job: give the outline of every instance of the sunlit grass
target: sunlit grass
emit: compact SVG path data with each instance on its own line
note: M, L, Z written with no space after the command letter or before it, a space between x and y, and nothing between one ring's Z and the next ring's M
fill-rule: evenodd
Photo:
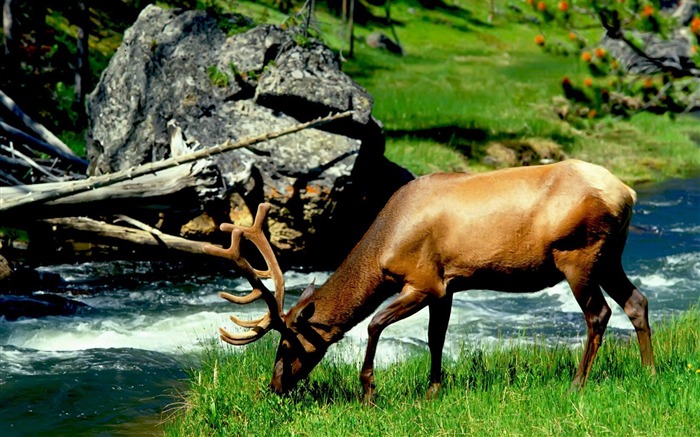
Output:
M665 178L694 176L700 173L700 121L690 116L680 116L675 121L666 116L640 114L628 120L608 119L583 129L575 128L560 120L554 112L553 98L562 94L560 84L564 75L581 82L588 73L576 57L556 57L545 53L533 43L538 27L512 22L504 2L496 2L500 12L493 24L486 23L486 3L457 2L464 9L451 14L417 8L408 2L392 5L392 16L402 24L397 27L397 33L408 54L402 57L380 52L358 42L355 58L344 64L344 69L374 96L376 117L384 123L387 131L406 131L408 135L388 138L387 157L418 173L459 170L482 171L490 168L480 162L483 155L477 152L492 141L504 138L528 139L537 137L553 139L570 156L605 165L627 182L657 181ZM436 146L444 150L427 154L429 143L419 135L412 137L409 132L445 126L479 129L484 135L476 139L467 139L459 150L448 150L453 145L441 140ZM593 42L600 37L594 28L583 33ZM357 30L359 40L375 29L361 29ZM460 157L465 149L477 153ZM444 157L446 162L435 160L435 154Z
M396 32L407 54L400 56L368 47L365 41L367 34L378 31L392 36L391 30L375 21L366 26L355 25L355 56L348 57L348 35L338 16L330 14L323 3L317 4L311 31L341 55L343 70L369 91L374 99L374 116L384 124L387 134L387 157L419 175L439 171L484 171L493 168L483 162L484 151L490 142L508 139L527 141L537 137L555 141L569 156L605 165L628 183L656 181L672 177L688 177L700 174L700 122L689 115L673 120L666 116L640 114L628 120L607 119L585 126L573 127L559 119L555 112L553 99L561 95L561 80L565 75L578 84L590 73L576 56L558 57L544 52L534 42L534 36L541 32L553 39L566 39L566 31L545 24L535 25L512 12L511 5L527 9L525 2L495 1L496 14L492 23L488 21L489 2L451 1L449 9L427 9L415 0L400 0L390 4ZM299 21L279 12L271 2L229 1L212 2L251 17L258 23L291 25ZM98 36L91 37L92 64L100 72L119 40L107 35ZM425 132L445 127L470 130L480 135L456 138L432 138ZM599 28L579 23L579 33L593 42L602 36ZM369 7L377 17L384 17L384 8Z
M581 353L581 347L547 346L540 339L529 345L503 340L501 346L492 349L466 348L457 358L445 360L444 368L445 380L440 398L429 401L425 399L429 368L428 351L376 371L379 396L375 407L362 406L357 363L346 364L326 359L313 371L309 380L288 397L280 397L267 391L277 339L270 336L240 351L213 345L203 354L201 368L191 370L189 390L166 424L166 435L443 435L467 434L480 435L696 435L700 417L700 334L697 329L700 319L698 306L657 326L653 338L656 355L657 375L653 377L641 365L635 336L629 339L606 338L595 362L586 388L581 392L569 392L569 385Z

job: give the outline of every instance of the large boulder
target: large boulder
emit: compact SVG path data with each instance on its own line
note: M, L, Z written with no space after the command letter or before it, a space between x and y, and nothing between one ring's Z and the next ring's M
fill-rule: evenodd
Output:
M200 206L204 215L181 228L182 234L207 237L221 221L249 224L256 205L263 200L273 204L268 224L272 241L283 262L300 266L331 267L349 251L390 195L413 176L383 158L384 142L381 124L371 116L373 100L367 92L341 71L337 55L321 43L299 36L298 31L265 24L252 28L250 19L237 15L213 17L203 11L168 10L149 5L141 12L88 100L89 123L87 149L92 174L103 174L170 157L169 123L180 128L189 143L207 147L275 131L334 112L353 110L353 117L218 156L213 159L221 178L221 201ZM175 223L186 218L166 217L166 222Z

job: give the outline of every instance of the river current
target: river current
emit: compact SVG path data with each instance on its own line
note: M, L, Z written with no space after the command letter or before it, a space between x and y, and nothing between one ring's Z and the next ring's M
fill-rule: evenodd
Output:
M176 394L186 376L183 369L196 365L196 351L217 336L217 327L231 325L227 314L245 315L245 311L261 311L260 307L249 309L226 303L216 294L221 290L248 291L248 285L238 278L217 276L186 277L148 262L115 262L52 266L46 270L61 275L67 295L90 306L74 316L8 321L0 318L0 435L4 437L31 435L129 435L154 434L164 409L178 401ZM627 274L649 299L652 325L700 301L700 178L641 188L623 261ZM465 345L486 344L511 338L531 342L535 335L553 343L582 344L586 332L583 317L566 283L536 293L512 294L472 290L455 296L445 350L447 354L457 354ZM379 344L378 364L399 360L414 351L427 350L427 310L386 329ZM332 348L327 359L362 360L368 319L352 330L347 337ZM327 280L328 272L300 273L286 272L288 306L292 304L303 288L315 277L317 285ZM632 326L620 308L609 299L613 314L606 335L633 336Z

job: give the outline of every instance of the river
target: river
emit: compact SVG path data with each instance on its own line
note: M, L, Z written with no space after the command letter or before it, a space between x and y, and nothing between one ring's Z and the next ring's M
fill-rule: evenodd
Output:
M52 266L46 270L59 274L66 283L65 293L91 307L74 316L8 321L0 318L0 434L4 437L54 435L153 435L165 408L178 401L174 394L184 387L185 369L196 364L196 350L216 336L217 326L229 326L228 313L250 311L222 301L216 294L221 290L247 291L248 286L236 277L209 276L191 277L158 264L144 262L115 262ZM700 177L641 188L623 263L632 281L639 286L649 300L652 325L700 301ZM466 344L487 343L512 338L527 341L537 335L552 343L582 344L586 328L579 309L567 286L563 283L534 294L518 294L472 291L455 295L445 351L454 355ZM427 310L386 329L379 346L378 363L387 363L427 346ZM366 333L366 320L332 348L329 359L361 360ZM305 273L287 272L289 306L313 277L319 285L329 276L326 272ZM629 336L634 330L621 309L609 300L614 312L607 335Z

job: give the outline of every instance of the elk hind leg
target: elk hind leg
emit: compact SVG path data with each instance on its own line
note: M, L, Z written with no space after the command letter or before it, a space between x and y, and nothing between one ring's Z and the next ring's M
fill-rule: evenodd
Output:
M429 305L430 314L429 318L428 339L431 358L430 381L430 385L427 392L427 397L431 399L437 396L442 382L442 353L451 312L452 302L452 294L448 293L443 297L436 300Z
M581 285L577 284L576 286L572 285L572 289L576 288L574 294L579 305L582 309L587 326L587 338L582 359L573 379L571 389L580 389L584 386L596 355L599 348L611 314L611 310L604 298L599 286L596 284L590 284Z
M601 284L603 288L617 304L621 306L633 325L636 331L643 365L650 367L652 375L655 374L654 359L651 338L651 331L648 318L648 302L646 298L631 282L626 275L622 267L620 262L616 262L613 268L607 269L601 277Z
M592 247L587 250L559 253L555 258L556 265L564 275L583 313L587 326L587 338L582 358L571 385L571 389L575 390L583 388L600 345L611 314L611 309L606 302L599 285L593 274L596 256L596 248Z

